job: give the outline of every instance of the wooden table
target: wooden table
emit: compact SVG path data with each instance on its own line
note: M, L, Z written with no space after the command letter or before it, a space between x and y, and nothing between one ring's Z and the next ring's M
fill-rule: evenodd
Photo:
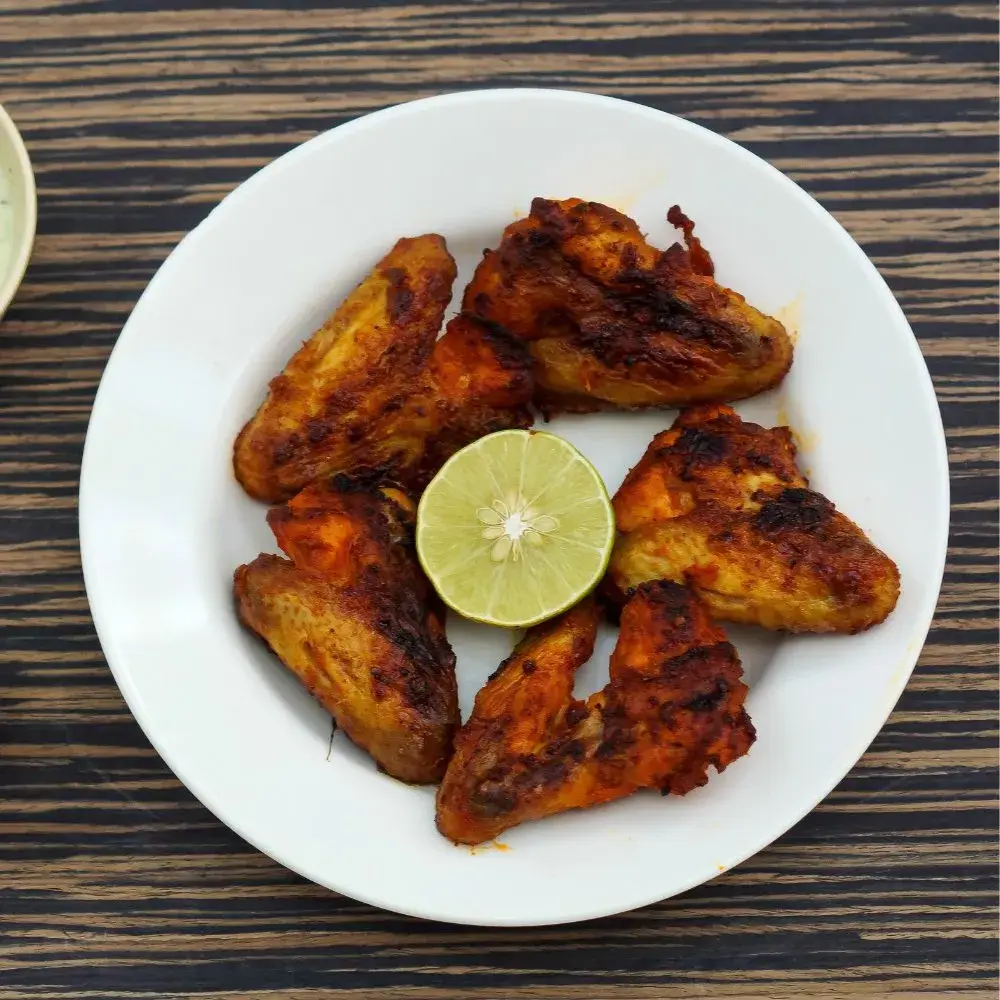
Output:
M588 2L343 2L312 10L292 0L255 0L239 9L199 9L185 0L0 0L0 97L22 128L37 170L40 212L37 251L0 335L0 998L350 998L664 1000L677 997L996 997L996 296L997 288L996 13L993 1L948 4ZM105 360L133 303L175 242L254 169L317 132L389 103L449 90L500 84L580 88L619 95L690 117L750 147L796 179L842 221L886 275L914 327L933 375L948 432L953 478L952 546L935 626L907 692L871 750L822 806L774 845L717 881L650 909L586 925L521 932L432 925L379 912L304 882L248 847L197 803L150 748L112 682L87 612L77 548L77 478L88 413Z

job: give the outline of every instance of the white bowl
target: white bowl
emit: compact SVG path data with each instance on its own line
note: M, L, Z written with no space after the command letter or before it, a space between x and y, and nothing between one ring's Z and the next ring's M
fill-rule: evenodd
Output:
M3 316L23 278L30 256L35 234L37 211L35 182L28 153L18 130L5 109L0 104L0 319Z
M105 653L132 711L164 759L208 809L261 850L310 879L359 899L408 914L476 924L544 924L595 917L657 901L715 876L764 847L806 814L840 781L873 739L902 691L928 630L941 581L948 526L948 477L941 422L928 372L904 316L872 264L836 221L791 181L741 147L681 119L622 101L576 93L510 90L463 93L395 107L333 130L286 154L244 183L177 247L143 294L116 345L94 405L82 470L79 524L88 596ZM291 352L400 235L442 232L460 263L459 294L480 254L536 196L593 198L628 210L661 247L677 239L664 214L677 201L691 215L718 265L719 277L766 311L797 315L797 360L781 389L740 405L741 413L768 422L787 417L806 443L803 458L815 485L862 525L901 567L903 596L888 622L860 636L782 637L748 629L728 629L744 657L751 688L747 706L760 736L749 755L686 797L647 795L517 828L502 838L509 850L471 850L448 843L435 831L433 789L408 787L379 774L371 760L338 735L329 754L330 719L236 620L231 599L231 571L273 544L262 507L244 496L230 472L231 441ZM612 491L672 413L564 417L550 424L592 458ZM466 713L476 690L510 648L510 634L453 618L448 631L458 655L460 695ZM609 629L581 684L599 685L613 636Z

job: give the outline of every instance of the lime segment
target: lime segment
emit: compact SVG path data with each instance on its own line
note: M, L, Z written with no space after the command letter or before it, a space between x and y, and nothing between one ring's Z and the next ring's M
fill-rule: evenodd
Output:
M482 437L450 458L424 492L418 508L416 542L418 555L426 574L446 604L465 617L504 627L521 627L541 622L571 607L594 588L605 572L615 535L614 516L605 485L595 468L578 450L562 438L542 431L506 430Z

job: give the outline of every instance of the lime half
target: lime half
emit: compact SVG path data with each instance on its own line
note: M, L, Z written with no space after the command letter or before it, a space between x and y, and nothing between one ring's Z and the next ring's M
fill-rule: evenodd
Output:
M606 570L615 536L615 520L605 485L594 467L572 444L550 433L508 429L485 436L452 456L425 490L417 509L416 548L424 571L446 604L467 618L503 627L523 627L545 621L574 605L595 587Z

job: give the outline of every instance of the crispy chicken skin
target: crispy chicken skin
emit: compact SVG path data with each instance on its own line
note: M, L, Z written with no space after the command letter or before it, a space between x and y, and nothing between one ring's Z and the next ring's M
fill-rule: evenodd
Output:
M419 493L451 455L478 438L498 430L530 427L534 421L529 408L533 390L530 358L524 346L494 324L470 315L459 315L449 321L445 333L434 346L428 363L415 381L410 393L397 408L388 408L374 420L366 437L354 448L348 450L353 467L383 470Z
M792 344L782 324L751 307L739 294L715 282L711 259L692 234L693 224L675 205L667 217L683 231L688 248L676 244L664 252L648 244L634 221L605 205L573 199L558 201L535 198L529 216L507 227L497 250L487 250L464 296L464 308L497 322L528 343L535 364L536 402L545 414L682 405L706 400L723 401L749 397L780 382L792 362Z
M445 461L458 450L482 436L501 429L530 427L533 421L529 406L533 394L532 363L526 347L496 325L472 315L459 315L450 320L442 337L435 342L426 363L416 372L408 370L406 384L399 384L395 373L390 373L394 394L377 406L364 405L365 423L353 423L359 408L348 418L332 423L330 435L322 440L316 459L324 474L345 472L388 475L415 491L422 490ZM379 383L375 391L382 391L387 383ZM237 469L241 445L237 441Z
M720 771L748 751L756 735L743 706L747 692L738 655L689 589L671 583L652 583L639 588L622 612L621 633L611 660L609 685L583 702L572 697L574 671L592 655L600 612L590 599L558 618L531 630L478 694L472 714L456 738L455 752L437 796L437 829L457 843L479 844L524 821L611 801L646 787L680 795L705 783L710 764Z
M384 413L398 406L422 371L432 351L456 275L456 267L442 237L432 234L399 240L374 269L291 358L283 372L270 382L267 398L240 433L234 447L235 476L250 496L270 503L286 500L321 475L353 469L359 448Z
M689 583L718 619L798 632L859 632L883 621L894 608L900 591L897 565L869 541L862 530L819 493L811 490L795 463L796 449L788 427L768 429L744 421L727 405L703 405L683 410L671 428L655 436L639 464L629 474L613 500L619 534L605 583L606 592L620 601L634 588L647 581L664 579Z
M452 737L459 722L454 656L444 633L444 610L419 568L410 548L414 513L413 501L398 488L340 476L331 482L312 485L283 507L272 509L268 518L280 546L290 559L264 554L235 572L234 589L240 621L265 641L271 649L333 716L336 724L389 774L407 782L428 783L440 780L451 752Z

